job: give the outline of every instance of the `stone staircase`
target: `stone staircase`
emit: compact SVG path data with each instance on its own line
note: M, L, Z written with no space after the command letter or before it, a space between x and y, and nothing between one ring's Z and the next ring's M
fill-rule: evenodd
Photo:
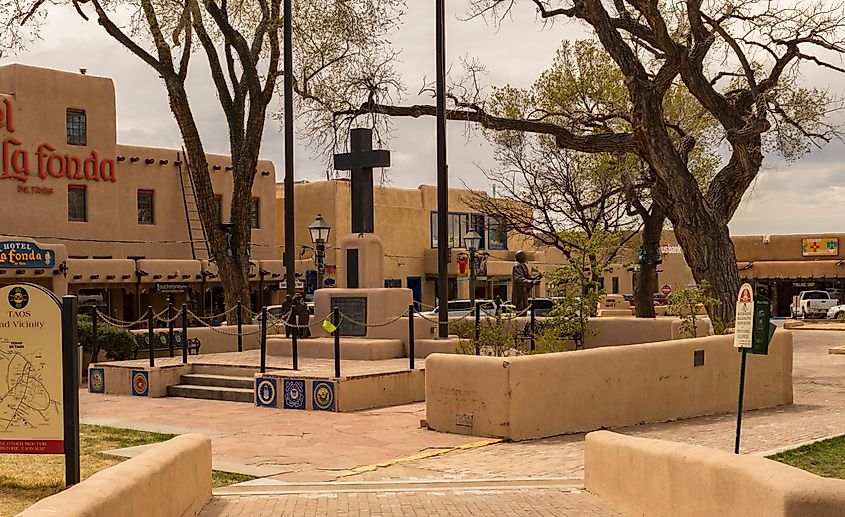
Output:
M167 386L167 392L168 396L240 402L254 403L254 381L252 377L245 377L215 374L194 373L180 376L180 384Z

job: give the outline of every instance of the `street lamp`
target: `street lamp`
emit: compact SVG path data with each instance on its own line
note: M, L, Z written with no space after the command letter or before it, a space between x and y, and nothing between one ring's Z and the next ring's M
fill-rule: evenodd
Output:
M464 235L464 244L469 252L470 272L470 287L469 285L471 306L475 307L476 273L476 251L478 250L482 237L475 230L471 230Z
M322 288L323 280L323 275L325 267L325 247L332 227L324 220L321 214L317 214L317 218L308 227L312 242L315 246L315 261L317 269L317 289Z

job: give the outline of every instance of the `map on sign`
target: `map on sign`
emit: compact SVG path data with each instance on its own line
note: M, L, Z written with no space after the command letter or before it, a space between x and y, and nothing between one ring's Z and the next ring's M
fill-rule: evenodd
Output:
M53 294L33 284L15 284L0 288L0 453L62 453L64 448L63 435L62 345L61 310Z
M62 393L51 393L44 375L50 370L45 361L44 353L39 349L28 353L19 353L14 350L25 348L21 341L11 341L0 336L0 371L7 373L6 382L0 386L0 437L9 432L21 429L36 429L40 427L49 427L53 421L62 421L61 401Z
M745 283L740 288L737 301L735 316L734 347L739 348L752 348L754 309L753 290L749 283Z

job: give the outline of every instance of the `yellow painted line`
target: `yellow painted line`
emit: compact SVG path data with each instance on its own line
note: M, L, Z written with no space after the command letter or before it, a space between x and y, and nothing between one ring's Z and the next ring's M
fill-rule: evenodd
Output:
M379 463L361 466L349 470L339 476L339 478L351 476L374 471L380 468L386 468L397 464L439 456L452 452L462 450L469 450L503 442L503 439L486 439L453 447L432 450L421 452L416 454Z

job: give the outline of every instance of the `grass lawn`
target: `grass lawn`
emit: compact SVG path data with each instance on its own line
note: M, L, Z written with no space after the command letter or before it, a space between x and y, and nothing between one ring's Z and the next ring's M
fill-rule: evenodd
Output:
M0 517L12 516L39 500L62 490L64 486L64 455L30 455L0 454ZM176 435L138 431L100 426L81 425L81 475L84 479L95 473L126 460L124 458L103 454L103 451L165 441ZM214 471L212 478L214 488L254 479L250 476Z
M769 458L810 472L825 477L845 479L845 435L806 445L770 456Z

